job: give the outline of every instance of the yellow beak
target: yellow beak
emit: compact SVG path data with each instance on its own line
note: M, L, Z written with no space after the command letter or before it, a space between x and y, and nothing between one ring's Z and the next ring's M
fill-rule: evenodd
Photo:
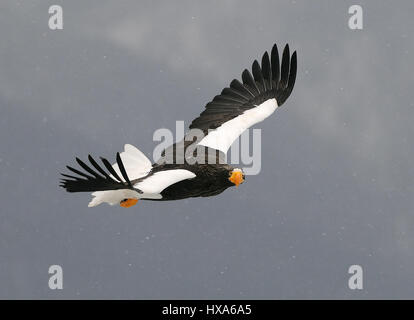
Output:
M138 199L130 198L131 199L126 199L121 201L120 204L121 207L128 208L134 206L138 201Z
M230 181L238 187L240 184L244 182L243 175L241 171L233 171L229 179L229 181Z

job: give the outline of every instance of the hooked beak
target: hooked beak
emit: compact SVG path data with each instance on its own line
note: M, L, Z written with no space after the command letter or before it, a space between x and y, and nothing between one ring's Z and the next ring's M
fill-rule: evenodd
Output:
M243 175L244 174L240 171L233 171L231 174L230 178L229 176L229 181L230 181L238 187L240 184L244 182Z

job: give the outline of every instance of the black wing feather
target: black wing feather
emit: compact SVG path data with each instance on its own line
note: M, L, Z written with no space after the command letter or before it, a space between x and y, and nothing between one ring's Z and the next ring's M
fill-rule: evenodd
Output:
M266 90L266 83L265 83L263 74L259 64L257 60L256 59L253 63L252 68L253 76L255 81L259 86L260 92L265 92Z
M290 93L292 91L295 83L297 71L297 55L296 50L292 55L290 68L288 85L288 89L290 89Z
M278 84L280 75L280 66L278 49L276 44L274 44L273 49L272 47L271 54L272 78L276 85Z
M255 81L250 72L246 69L245 69L242 74L242 76L243 84L249 86L252 91L252 93L256 96L261 93Z
M76 169L69 166L65 166L68 167L66 168L73 172L88 179L92 179L94 178Z
M248 87L243 85L239 80L235 79L230 83L230 88L232 88L240 92L241 93L246 93L251 96L246 99L250 100L252 98L256 97L255 96L249 89Z
M109 175L103 170L93 158L91 155L88 155L88 159L90 162L95 168L96 169L107 179L111 179Z
M119 152L117 152L116 158L118 166L122 175L124 179L131 188L132 188L132 185L127 174L124 166L120 156Z
M295 83L297 71L297 57L296 50L292 55L291 61L290 62L290 66L288 82L286 87L282 92L280 96L280 103L284 103L286 100L290 95L293 89Z
M221 93L222 96L226 96L236 98L241 100L243 104L249 100L249 97L247 97L241 93L232 88L226 87L228 88L224 88Z
M86 171L94 176L98 179L102 179L102 176L101 176L94 171L90 168L83 162L78 158L76 156L76 160L81 167Z
M120 182L122 182L122 180L113 168L112 166L107 159L101 157L101 160L107 169L115 178L116 179Z
M272 88L272 71L269 56L267 52L266 50L262 58L262 70L263 76L267 85L267 89L271 90Z
M290 58L289 47L290 46L286 45L283 52L281 68L281 77L279 85L279 88L285 88L287 84L289 74L290 62Z

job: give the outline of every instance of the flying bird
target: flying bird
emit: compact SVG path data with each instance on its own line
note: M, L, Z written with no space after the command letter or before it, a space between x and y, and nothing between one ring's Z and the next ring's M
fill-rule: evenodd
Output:
M285 46L280 64L278 49L275 43L269 55L267 51L262 55L261 64L256 60L252 63L252 72L246 69L242 73L242 81L235 79L206 105L204 110L191 124L183 140L165 149L157 162L153 164L142 152L130 144L126 144L123 152L116 154L116 162L112 165L106 158L101 158L101 165L89 154L87 164L78 158L75 159L83 171L67 166L71 174L62 174L61 186L69 192L92 192L93 197L88 206L93 207L103 203L113 205L118 204L122 207L130 207L136 204L140 199L161 201L182 199L192 197L206 197L216 195L233 186L238 187L246 178L242 170L225 163L225 155L232 144L245 130L269 117L278 107L282 106L292 92L295 83L297 68L297 58L296 51L290 56L289 45ZM202 138L197 140L195 132L202 133Z

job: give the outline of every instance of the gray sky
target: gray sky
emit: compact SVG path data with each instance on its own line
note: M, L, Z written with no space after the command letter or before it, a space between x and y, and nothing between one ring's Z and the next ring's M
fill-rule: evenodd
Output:
M412 1L357 1L364 8L364 30L354 31L348 28L348 9L355 1L183 1L156 3L152 1L2 1L0 5L0 177L1 181L0 266L0 298L273 298L353 298L414 298L414 249L413 144L414 134L413 68ZM175 128L175 120L184 120L187 124L200 113L205 104L275 42L281 47L287 42L298 52L298 73L296 86L285 106L258 126L262 129L262 173L257 176L249 176L245 184L212 198L159 203L142 201L129 210L104 205L88 209L89 194L68 194L58 187L59 172L77 156L85 158L88 153L113 159L126 143L132 143L150 157L156 144L151 136L157 128ZM364 289L356 292L348 288L348 267L354 264L362 265L364 272ZM64 30L52 31L48 28L48 7L53 4L63 5ZM48 269L53 263L63 266L64 290L48 289Z

